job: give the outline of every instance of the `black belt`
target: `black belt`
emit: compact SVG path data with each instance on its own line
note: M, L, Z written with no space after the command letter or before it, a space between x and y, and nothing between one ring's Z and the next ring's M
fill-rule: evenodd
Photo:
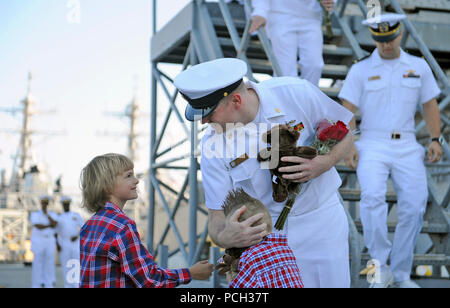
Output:
M391 139L397 139L395 140L400 139L401 139L401 134L399 133L392 133L391 135Z

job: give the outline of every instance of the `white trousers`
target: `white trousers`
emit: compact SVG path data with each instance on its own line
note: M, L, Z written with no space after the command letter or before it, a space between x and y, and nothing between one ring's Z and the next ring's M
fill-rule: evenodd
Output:
M61 250L59 254L61 265L63 270L64 288L78 288L79 286L78 276L73 272L77 265L73 262L79 262L80 258L80 247L79 240L72 242L70 240L66 241L62 241L61 246Z
M323 47L323 36L321 27L322 23L321 20L300 18L292 15L277 13L271 13L268 18L267 25L267 32L272 44L273 50L284 76L298 77L297 56L301 57L299 61L301 73L301 78L305 79L318 86L324 64L322 53Z
M55 281L55 257L56 245L54 237L51 236L47 238L32 238L32 250L34 255L32 265L32 279L31 288L39 288L43 286L46 288L53 288Z
M287 233L289 247L293 250L301 275L305 288L350 288L350 282L349 251L348 238L348 222L347 217L336 193L327 202L317 209L297 216L289 215L283 231L280 233ZM275 224L277 217L273 217L273 224Z
M364 134L360 141L356 142L359 155L359 161L357 169L357 174L361 189L360 215L363 226L364 240L372 259L378 260L382 267L387 265L389 254L391 258L391 268L395 281L399 282L410 279L410 273L412 268L415 245L423 223L423 217L426 207L428 195L423 147L417 143L414 137L406 140L376 139L364 138ZM397 197L398 224L396 228L393 243L388 238L387 222L388 208L385 198L389 175L391 177Z

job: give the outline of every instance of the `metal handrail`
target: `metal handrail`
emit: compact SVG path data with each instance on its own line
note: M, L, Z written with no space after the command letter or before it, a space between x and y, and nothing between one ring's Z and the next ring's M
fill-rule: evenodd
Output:
M252 81L257 81L253 76L253 72L246 55L246 49L248 46L249 35L246 31L248 27L249 29L250 21L249 19L247 22L246 30L245 29L242 41L239 37L238 31L237 30L232 19L232 17L227 5L223 0L219 0L219 6L227 28L229 32L233 45L237 52L237 58L239 58L246 62L248 67L247 74L247 78Z

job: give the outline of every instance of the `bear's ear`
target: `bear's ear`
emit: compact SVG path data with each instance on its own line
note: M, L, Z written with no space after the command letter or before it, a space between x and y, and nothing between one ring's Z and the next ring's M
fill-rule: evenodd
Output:
M287 130L292 138L295 140L293 141L298 141L296 140L300 137L300 133L293 128L294 127L289 126Z

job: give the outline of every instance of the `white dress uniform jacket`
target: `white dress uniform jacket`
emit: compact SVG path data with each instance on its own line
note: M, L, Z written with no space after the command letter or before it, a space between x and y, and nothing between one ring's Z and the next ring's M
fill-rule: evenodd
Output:
M428 195L424 159L424 149L415 139L414 116L419 103L423 104L436 97L440 92L430 68L423 59L407 54L402 50L399 58L394 60L383 60L376 49L370 57L352 66L338 97L346 100L359 108L361 116L361 139L355 143L359 156L357 173L361 188L360 214L363 225L365 243L372 258L377 260L385 268L390 254L391 260L391 269L396 282L409 280L413 259L413 253L417 237L421 229ZM389 240L386 224L388 209L385 199L387 181L390 174L398 200L397 208L398 222L393 243ZM393 140L392 134L401 137Z
M74 262L79 262L80 252L80 245L79 238L80 228L83 226L84 222L80 215L77 213L69 211L70 212L64 212L58 216L58 224L56 230L58 237L58 242L61 246L60 257L61 265L63 269L64 281L64 286L67 288L74 288L78 287L78 283L76 281L76 277L68 276L72 271L69 271L75 266ZM73 241L70 239L75 236L78 236L77 240Z
M282 232L288 235L288 243L293 250L300 268L305 287L350 287L348 244L348 224L346 216L337 196L337 190L342 181L334 167L327 172L303 185L302 192L297 198ZM202 141L202 156L201 163L202 177L206 198L206 206L212 210L220 210L225 197L230 190L242 187L247 193L265 204L275 222L284 205L273 200L272 195L271 176L269 170L262 168L256 157L258 151L249 146L258 143L258 138L271 127L255 133L255 123L249 123L244 127L218 134L209 126ZM258 84L248 83L259 95L260 105L255 121L275 125L293 120L296 124L302 122L304 126L297 145L310 145L314 142L316 126L320 120L326 119L348 123L354 115L329 98L316 87L307 81L289 77L279 77ZM230 163L245 152L250 157L232 169ZM245 132L245 146L236 136Z
M297 57L300 56L299 62L301 71L301 77L316 85L318 85L324 63L322 58L323 40L323 36L321 28L322 22L322 10L317 0L252 0L253 9L252 16L258 15L264 17L267 21L267 31L268 35L271 40L274 53L279 63L284 76L298 77Z
M47 228L40 230L33 226L38 224L47 225L51 224L48 218L42 211L33 212L30 217L31 223L33 227L31 237L31 248L33 252L32 275L32 288L38 288L43 285L48 288L52 288L55 281L55 255L56 249L55 228ZM53 212L47 211L48 215L54 220L57 221L57 215Z

